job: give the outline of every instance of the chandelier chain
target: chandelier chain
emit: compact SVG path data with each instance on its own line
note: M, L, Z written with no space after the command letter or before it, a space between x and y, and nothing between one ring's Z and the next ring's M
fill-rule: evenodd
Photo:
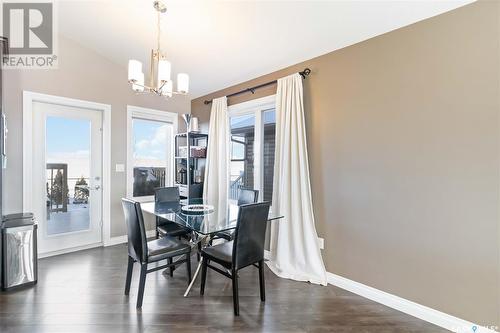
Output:
M161 11L158 11L157 14L157 47L158 57L161 58L160 52L161 48Z

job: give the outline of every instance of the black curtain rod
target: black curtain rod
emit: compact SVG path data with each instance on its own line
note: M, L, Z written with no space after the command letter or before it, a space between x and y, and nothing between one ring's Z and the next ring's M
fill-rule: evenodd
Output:
M227 98L233 97L244 93L251 92L253 95L255 92L255 90L277 83L277 80L276 80L265 83L249 88L227 95ZM304 80L311 72L312 71L308 68L303 69L305 70L299 72L299 73L302 77ZM212 100L205 100L203 104L207 105L212 103Z

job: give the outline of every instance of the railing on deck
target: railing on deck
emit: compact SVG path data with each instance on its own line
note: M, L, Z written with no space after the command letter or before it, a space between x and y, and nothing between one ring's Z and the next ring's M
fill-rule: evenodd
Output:
M235 180L230 182L230 186L229 197L230 200L238 200L239 189L243 186L243 174L240 174Z

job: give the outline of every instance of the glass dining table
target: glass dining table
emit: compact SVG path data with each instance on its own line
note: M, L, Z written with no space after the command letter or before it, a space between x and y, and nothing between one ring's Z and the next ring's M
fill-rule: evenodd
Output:
M225 205L216 204L212 204L203 199L188 199L172 202L151 202L141 203L141 209L145 212L170 221L191 230L191 242L193 247L202 244L208 240L210 236L223 231L228 231L236 228L239 207L236 202L230 201ZM187 297L199 273L201 266L200 261L190 284L183 297ZM270 212L268 218L268 222L280 220L283 216Z

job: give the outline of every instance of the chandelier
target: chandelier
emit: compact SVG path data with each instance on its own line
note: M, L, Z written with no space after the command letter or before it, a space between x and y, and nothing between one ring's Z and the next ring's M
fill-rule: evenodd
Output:
M171 79L171 63L167 60L165 55L161 50L160 46L161 36L161 30L160 26L161 20L161 15L166 12L166 5L161 1L154 1L153 5L157 13L157 49L151 51L149 84L145 86L145 78L142 69L142 63L137 60L129 60L128 67L128 82L132 84L132 89L137 92L147 92L156 94L160 96L170 97L174 94L187 94L189 89L189 75L181 72L177 76L177 91L173 91L173 82Z

